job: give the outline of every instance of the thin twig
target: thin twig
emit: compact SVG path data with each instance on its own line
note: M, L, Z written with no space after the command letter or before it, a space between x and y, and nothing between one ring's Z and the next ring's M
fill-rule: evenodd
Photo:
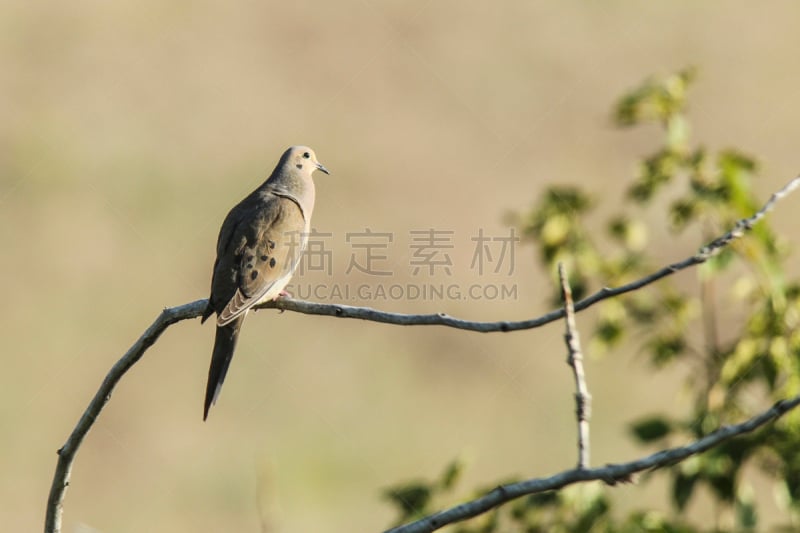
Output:
M70 478L73 461L82 442L104 407L117 384L124 375L143 355L167 327L180 321L199 317L207 305L207 300L199 300L187 304L165 309L154 322L111 369L62 448L58 452L59 457L47 503L45 533L60 533L64 499ZM450 317L442 313L429 315L389 313L368 308L285 299L280 299L262 305L257 308L272 308L308 314L353 318L397 325L438 325L480 332L512 331L536 328L564 317L564 309L553 311L537 318L515 322L475 322ZM776 202L800 186L800 175L773 195L761 209L749 218L740 220L732 230L701 248L698 253L682 261L672 264L634 282L615 288L604 288L575 304L575 311L581 311L605 299L636 290L679 271L704 262L720 250L749 230L773 208Z
M769 409L743 423L722 427L702 438L686 446L667 449L630 462L587 469L575 468L544 478L536 478L516 483L499 486L481 497L429 516L414 522L388 530L386 533L430 533L448 525L474 517L522 496L555 490L577 483L598 480L611 484L630 480L632 475L647 470L656 469L674 464L712 448L730 439L753 431L780 417L800 404L800 395L778 402Z
M576 323L571 289L564 265L559 262L558 269L564 306L566 327L565 340L568 352L567 363L572 368L576 390L575 395L576 409L578 457L577 468L582 469L588 468L590 453L590 432L589 421L591 414L591 396L586 382L583 364L583 357L578 329Z

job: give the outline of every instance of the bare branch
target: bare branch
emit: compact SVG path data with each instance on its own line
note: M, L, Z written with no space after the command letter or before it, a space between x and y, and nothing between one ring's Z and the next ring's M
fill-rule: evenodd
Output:
M352 318L403 326L418 325L437 325L479 332L505 332L537 328L564 317L564 309L558 309L536 318L518 321L482 322L464 320L448 316L444 313L432 314L408 314L384 312L369 308L332 304L325 304L298 300L280 299L257 306L257 308L274 308L309 314ZM606 287L575 303L575 311L581 311L603 300L639 289L678 272L705 262L715 255L723 248L746 233L772 209L776 203L800 186L800 175L772 195L762 208L750 217L739 220L729 232L715 239L699 249L695 255L662 268L651 274L625 285L614 288Z
M554 490L577 483L598 480L612 484L629 479L633 474L647 470L656 469L671 465L712 448L730 439L753 431L780 417L800 404L800 395L780 401L764 412L740 424L722 427L710 434L686 446L667 449L630 462L589 469L574 468L545 478L536 478L516 483L499 486L483 496L411 523L388 530L386 533L430 533L448 525L477 516L507 502L523 496Z
M97 392L64 445L58 451L58 461L47 503L45 533L59 533L61 529L62 510L63 502L70 478L72 466L75 456L86 435L110 397L115 387L123 376L142 356L149 347L153 345L166 328L179 321L199 316L206 304L206 300L199 300L188 304L164 309L155 321L111 369L106 376Z
M558 269L564 306L566 327L565 340L568 352L567 363L572 369L575 381L576 391L575 395L576 407L578 456L577 469L583 469L589 467L590 447L590 432L589 421L591 414L591 396L586 383L583 365L583 357L579 334L576 323L571 289L563 263L558 263Z
M163 310L156 320L111 369L62 448L58 452L59 457L47 503L45 533L60 533L63 503L75 456L84 438L108 401L116 385L124 375L143 355L167 327L180 321L199 317L207 304L207 299L197 301ZM261 305L257 308L273 308L309 314L353 318L397 325L438 325L480 332L513 331L537 328L566 316L563 309L553 311L537 318L515 322L480 322L457 319L441 313L429 315L390 313L368 308L283 299ZM581 311L602 300L638 289L679 271L704 262L735 239L739 238L770 211L778 201L800 186L800 175L773 195L767 203L750 218L740 220L731 231L706 245L694 256L663 268L657 272L626 285L615 288L605 288L575 304L575 311Z

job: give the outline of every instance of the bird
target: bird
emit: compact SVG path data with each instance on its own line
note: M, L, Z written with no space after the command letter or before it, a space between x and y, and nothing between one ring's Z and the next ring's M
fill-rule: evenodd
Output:
M292 146L283 153L277 165L267 180L230 210L223 222L218 237L209 299L201 320L201 324L216 312L216 331L205 396L203 420L207 419L211 405L215 404L233 356L239 334L248 310L257 304L275 299L282 295L300 261L308 237L315 200L315 188L312 175L317 170L330 174L327 168L318 161L313 150L305 146Z

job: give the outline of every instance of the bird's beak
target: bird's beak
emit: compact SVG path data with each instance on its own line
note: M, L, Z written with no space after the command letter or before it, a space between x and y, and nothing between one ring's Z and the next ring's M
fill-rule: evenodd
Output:
M316 164L316 168L321 171L328 175L330 175L330 173L328 169L323 165L321 163L317 162Z

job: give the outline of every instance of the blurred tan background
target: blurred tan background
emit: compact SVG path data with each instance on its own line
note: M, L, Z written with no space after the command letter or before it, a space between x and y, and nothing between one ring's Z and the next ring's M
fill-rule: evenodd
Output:
M734 145L758 156L763 165L757 188L764 198L798 171L800 4L788 0L755 7L752 2L465 2L434 0L406 2L97 2L59 3L10 0L0 5L0 273L5 301L0 319L4 371L0 375L0 522L6 531L39 531L56 455L105 374L162 308L207 297L217 229L228 210L267 176L282 151L291 144L310 144L334 176L318 175L314 227L331 234L332 274L309 272L299 282L356 285L365 279L345 272L351 253L344 234L369 229L396 234L387 262L397 283L417 282L409 268L409 231L432 228L454 231L452 275L437 271L435 283L515 283L517 300L347 301L403 312L442 312L474 320L522 319L548 311L549 277L537 268L530 246L518 247L514 275L481 277L469 268L477 229L492 237L507 234L503 213L527 209L547 184L582 183L599 194L600 220L618 205L638 158L660 140L655 128L621 132L610 127L609 111L614 99L649 75L696 65L701 75L690 97L695 138L713 149ZM520 333L482 335L439 328L405 328L264 310L249 318L219 402L204 424L201 407L214 327L190 320L172 327L123 380L79 453L65 505L65 532L207 531L338 532L381 531L394 517L378 492L395 481L434 476L456 454L471 460L463 489L502 478L547 475L574 464L573 388L562 345L562 324ZM640 453L625 434L625 422L644 413L685 409L680 383L682 368L656 374L635 352L587 362L593 404L592 463L622 461ZM677 239L656 230L655 252L665 262L689 256L699 243L691 234ZM626 508L663 503L664 485L613 489ZM790 199L771 219L793 241L797 198ZM696 273L687 271L677 280L691 291ZM588 331L590 313L579 320ZM707 510L692 508L701 521Z

